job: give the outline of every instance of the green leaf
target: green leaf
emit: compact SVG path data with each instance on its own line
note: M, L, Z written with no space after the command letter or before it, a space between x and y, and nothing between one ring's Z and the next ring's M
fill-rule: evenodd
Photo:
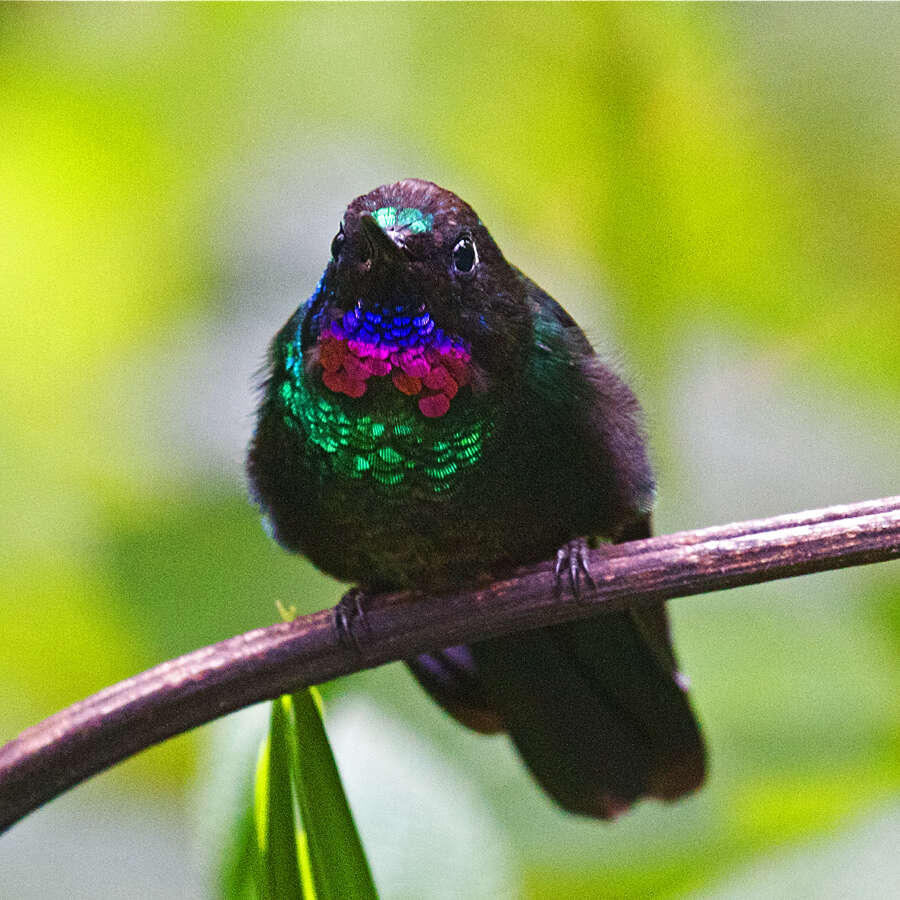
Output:
M293 726L294 740L289 742L291 749L291 776L308 844L310 870L317 900L378 899L365 855L342 785L321 717L321 700L316 690L312 688L280 699L277 703L282 704Z
M311 689L273 701L270 733L260 752L254 793L255 851L246 855L252 857L259 897L263 900L345 900L378 900L364 852L348 805L321 718L319 694Z
M272 707L270 734L261 751L257 767L254 801L257 855L257 889L261 900L302 900L316 895L304 892L301 875L297 820L291 781L291 761L292 754L289 715L282 701L275 701Z

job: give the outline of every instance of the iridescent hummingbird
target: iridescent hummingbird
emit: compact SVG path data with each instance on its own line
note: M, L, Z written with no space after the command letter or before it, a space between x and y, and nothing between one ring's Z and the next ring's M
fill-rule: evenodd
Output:
M624 381L601 361L576 323L559 304L506 259L474 211L458 197L430 182L411 179L377 188L351 202L331 246L331 258L316 289L275 337L247 465L253 494L276 541L331 575L368 593L386 590L452 591L558 555L558 573L578 588L587 541L620 541L649 536L654 487L637 402ZM706 768L703 742L676 666L664 607L659 605L435 651L407 662L417 678L440 705L465 725L482 732L507 731L536 779L565 809L600 818L614 817L644 795L670 801L701 786Z

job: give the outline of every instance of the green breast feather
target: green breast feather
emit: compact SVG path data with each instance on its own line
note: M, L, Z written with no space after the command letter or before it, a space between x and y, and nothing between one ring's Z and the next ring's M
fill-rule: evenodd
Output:
M370 483L389 490L424 488L436 495L452 490L465 470L475 465L482 457L491 425L478 403L460 404L453 414L439 419L425 419L410 397L405 405L391 404L392 408L382 413L353 409L362 404L308 383L313 376L304 371L303 356L296 341L287 343L284 361L284 377L279 390L285 424L321 450L318 463L338 477Z

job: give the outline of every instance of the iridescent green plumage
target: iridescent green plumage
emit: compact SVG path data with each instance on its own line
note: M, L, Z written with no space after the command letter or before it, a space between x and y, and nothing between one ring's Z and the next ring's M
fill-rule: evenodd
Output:
M436 493L452 490L458 472L478 463L482 455L483 443L490 434L491 422L487 400L462 406L457 414L433 420L426 419L404 396L388 396L384 405L362 409L353 400L326 390L306 373L299 337L286 343L278 393L284 405L284 423L326 453L318 462L324 472L399 490L430 490Z
M398 209L393 206L386 206L376 210L371 214L379 226L386 231L394 228L407 229L412 233L420 234L431 230L433 226L433 216L414 208L408 208Z

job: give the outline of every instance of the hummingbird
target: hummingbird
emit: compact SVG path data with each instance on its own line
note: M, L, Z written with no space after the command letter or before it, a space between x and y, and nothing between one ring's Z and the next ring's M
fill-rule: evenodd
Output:
M427 180L409 179L376 188L349 203L334 239L326 269L311 296L297 309L272 341L247 467L251 492L271 536L287 550L307 557L317 568L367 594L389 590L445 593L503 576L524 565L555 558L558 581L570 578L575 592L589 575L583 558L586 546L649 537L655 489L638 402L626 383L598 357L585 335L565 309L506 259L475 211L457 196ZM464 725L482 733L506 732L538 783L567 811L601 819L615 818L643 796L669 801L698 788L705 778L705 748L673 651L663 604L433 651L406 662L413 674L437 703Z

